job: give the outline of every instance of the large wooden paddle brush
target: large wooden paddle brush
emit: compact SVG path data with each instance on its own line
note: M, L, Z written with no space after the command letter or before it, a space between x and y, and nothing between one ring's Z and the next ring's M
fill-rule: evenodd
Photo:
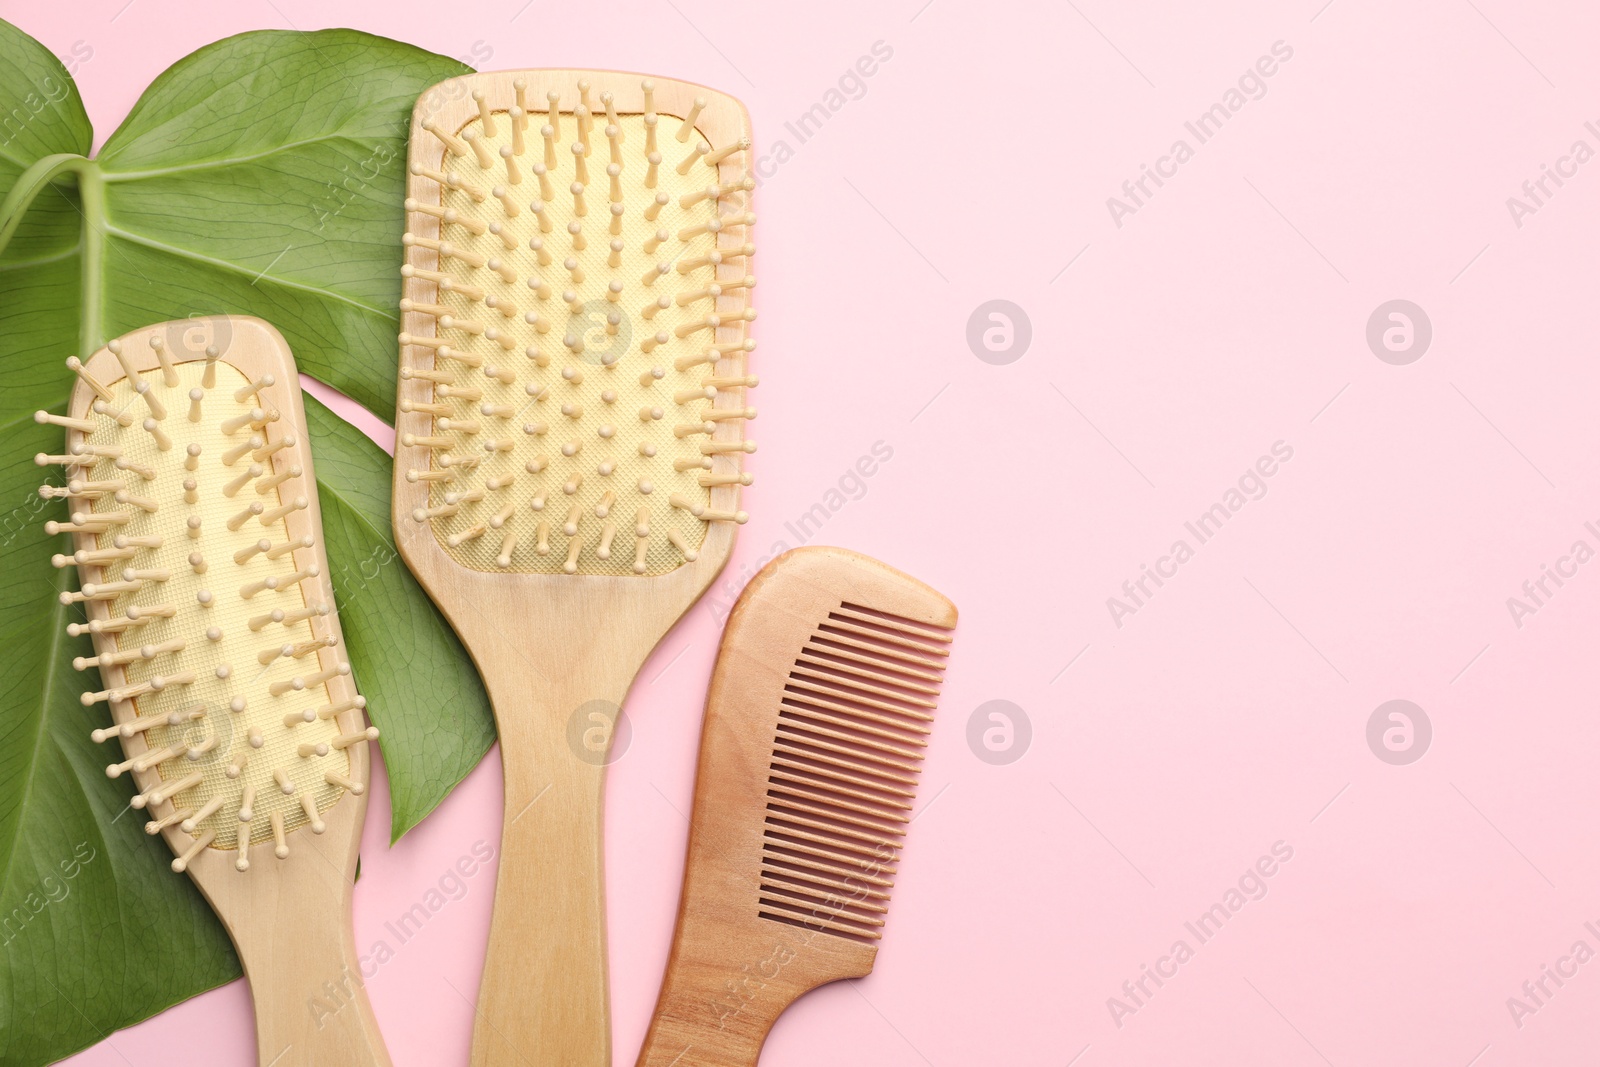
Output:
M401 554L457 631L486 681L499 729L505 805L502 853L472 1052L474 1067L611 1067L602 870L602 795L610 731L638 668L726 562L741 511L746 408L750 276L749 121L736 100L687 83L600 72L534 70L466 76L429 89L413 113L408 193L394 519Z

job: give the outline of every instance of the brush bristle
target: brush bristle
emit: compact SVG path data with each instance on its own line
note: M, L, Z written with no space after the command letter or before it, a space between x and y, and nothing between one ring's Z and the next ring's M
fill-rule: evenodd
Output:
M92 732L97 743L118 737L126 758L107 767L110 777L155 769L159 779L130 802L149 814L148 833L176 825L195 839L172 865L181 872L204 847L238 850L237 869L248 869L249 843L273 839L278 856L287 854L286 835L306 824L321 833L321 816L354 782L336 714L365 704L359 697L334 705L327 682L348 673L327 604L307 597L303 584L320 574L309 536L291 537L289 517L314 506L315 489L289 461L295 441L260 395L272 376L251 382L234 366L215 357L173 364L153 334L160 368L140 373L117 341L107 346L123 365L124 377L99 382L75 359L68 364L99 398L81 417L35 416L67 428L69 444L63 456L37 458L65 466L65 485L42 487L41 495L67 498L72 523L47 523L47 533L73 532L78 551L54 558L57 567L76 566L81 590L60 595L64 604L83 606L89 620L68 630L92 635L96 656L75 660L77 670L98 670L104 688L85 691L83 705L109 704L115 724Z
M908 826L950 642L948 630L844 602L816 627L791 668L784 688L768 778L759 905L761 918L870 944L880 938L905 830Z
M659 576L696 559L711 521L745 522L731 489L751 483L738 458L755 447L743 441L744 391L756 381L743 373L750 308L749 181L740 156L748 141L710 148L689 124L645 110L619 115L609 93L567 92L565 104L537 100L546 111L528 112L528 95L520 85L515 98L493 104L476 92L479 115L455 131L424 124L443 146L441 168L412 164L434 196L408 200L408 288L401 308L431 320L431 334L401 334L403 376L424 387L401 401L401 411L430 417L427 434L402 434L402 446L428 449L429 462L409 464L408 479L429 482L428 507L414 509L452 558L473 570Z

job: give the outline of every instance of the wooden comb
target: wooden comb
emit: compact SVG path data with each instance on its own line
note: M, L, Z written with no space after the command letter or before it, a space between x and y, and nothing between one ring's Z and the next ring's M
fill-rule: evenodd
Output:
M654 1017L638 1062L639 1067L748 1067L755 1064L770 1028L787 1005L825 982L869 974L875 961L957 613L953 604L933 589L875 560L838 548L801 548L777 558L750 582L729 617L708 695L684 880L675 937Z
M393 516L400 553L457 631L485 680L499 731L505 806L501 860L472 1048L474 1067L610 1067L603 884L602 800L610 732L637 669L728 560L741 510L745 424L751 320L749 123L743 107L733 98L685 83L598 71L532 70L469 75L436 85L417 102L411 129Z
M188 873L214 908L236 947L254 998L259 1063L379 1067L390 1063L363 987L351 926L352 892L369 775L368 741L374 739L343 655L296 366L284 337L259 318L215 316L153 325L111 341L85 361L66 361L78 376L67 416L38 412L35 420L65 428L64 454L35 456L38 465L65 467L64 484L43 486L41 495L68 501L71 523L46 522L47 534L72 533L75 552L54 556L57 568L76 567L82 584L61 602L81 605L88 619L67 629L92 635L96 656L73 661L101 686L88 685L81 702L109 724L91 734L101 744L116 738L126 759L108 765L107 775L137 782L130 807L146 811L146 833L163 836L176 855L171 869Z

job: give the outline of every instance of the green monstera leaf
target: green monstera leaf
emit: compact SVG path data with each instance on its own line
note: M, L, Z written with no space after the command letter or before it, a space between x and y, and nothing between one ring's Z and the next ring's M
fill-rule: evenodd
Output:
M167 850L142 832L142 817L128 809L129 784L106 778L107 752L88 737L95 720L76 697L93 679L72 670L71 659L93 651L65 631L75 612L56 600L75 578L50 564L67 540L45 536L42 523L66 510L35 491L51 474L30 462L34 452L59 450L59 431L32 423L33 410L63 410L71 380L64 357L91 352L109 337L160 320L224 313L254 314L273 322L291 342L301 369L386 417L393 406L404 146L409 111L424 88L466 70L460 63L393 41L349 31L248 33L218 42L181 60L157 79L96 158L89 158L93 133L76 88L60 62L23 31L0 21L0 373L0 566L10 578L0 590L0 884L0 1067L51 1062L240 973L226 936L189 880L171 875ZM426 816L485 754L494 737L488 701L463 649L394 553L389 515L390 461L370 440L307 398L328 550L350 659L378 726L392 790L394 838Z

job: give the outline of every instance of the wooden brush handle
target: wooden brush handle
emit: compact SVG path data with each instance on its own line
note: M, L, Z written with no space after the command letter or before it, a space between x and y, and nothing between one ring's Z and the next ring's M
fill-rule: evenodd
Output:
M488 947L478 999L471 1060L472 1067L611 1067L603 877L603 790L611 727L640 661L600 656L572 663L564 676L535 679L525 660L504 660L484 673L500 732L505 804L500 863Z
M309 847L281 862L271 857L270 846L262 848L258 866L276 865L276 871L225 872L238 879L277 877L280 884L245 917L237 918L229 927L249 982L255 1010L259 1063L316 1067L390 1067L391 1062L370 1006L353 938L349 886L337 884L342 875L326 856L313 856ZM293 846L302 846L310 831L302 831L290 838Z

